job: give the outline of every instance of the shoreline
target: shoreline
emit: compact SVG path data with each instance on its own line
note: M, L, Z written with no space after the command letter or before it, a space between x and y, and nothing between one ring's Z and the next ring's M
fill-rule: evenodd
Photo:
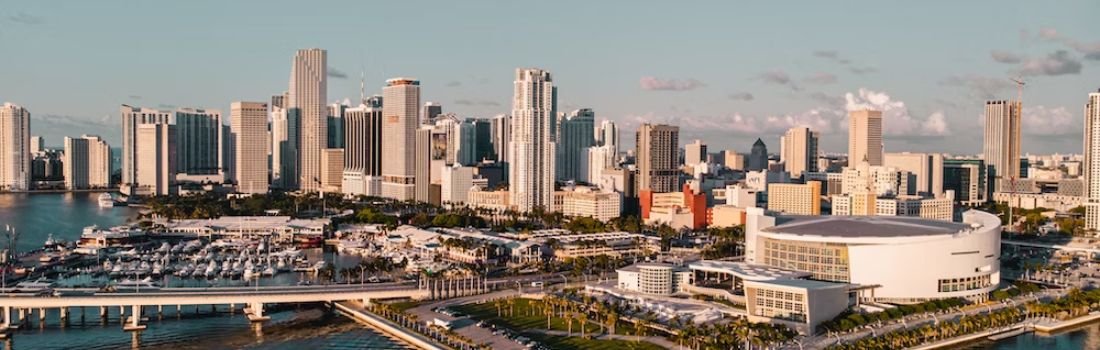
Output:
M88 193L111 192L118 192L119 188L103 188L99 189L77 189L73 190L67 189L48 189L36 190L14 191L0 191L0 195L9 194L54 194L77 193Z
M990 330L978 333L965 335L950 339L946 339L935 343L918 346L912 349L919 350L957 349L964 345L985 342L990 342L994 344L1028 333L1036 333L1046 336L1053 336L1085 327L1091 324L1100 323L1100 312L1062 321L1051 325L1038 325L1030 323L1022 323L1010 327L994 330ZM1006 336L995 339L991 339L1001 335L1005 335L1009 333L1015 333L1010 336Z

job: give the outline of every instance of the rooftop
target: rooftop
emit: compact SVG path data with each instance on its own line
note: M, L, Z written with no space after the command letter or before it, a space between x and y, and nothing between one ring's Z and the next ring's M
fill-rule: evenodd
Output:
M837 288L843 287L847 288L847 284L804 279L779 279L781 280L758 281L754 281L755 283L780 286L797 288L811 290Z
M751 264L744 262L737 262L714 260L702 260L688 264L692 270L731 274L745 280L753 280L762 281L767 280L790 279L804 278L812 275L811 273L781 269L760 265Z
M783 215L776 217L777 225L761 230L765 232L815 236L854 238L857 237L907 237L941 235L953 234L970 228L970 225L958 223L911 217L887 216L816 216Z

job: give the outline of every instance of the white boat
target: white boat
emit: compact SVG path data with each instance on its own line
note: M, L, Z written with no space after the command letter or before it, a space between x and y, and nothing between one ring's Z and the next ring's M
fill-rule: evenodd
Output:
M261 273L262 276L270 277L275 275L277 272L277 270L271 266L267 266Z
M161 287L150 278L146 278L141 280L137 281L127 279L120 282L114 286L116 291L129 291L152 290L157 290Z
M101 193L98 198L98 205L103 208L114 207L116 202L110 193Z

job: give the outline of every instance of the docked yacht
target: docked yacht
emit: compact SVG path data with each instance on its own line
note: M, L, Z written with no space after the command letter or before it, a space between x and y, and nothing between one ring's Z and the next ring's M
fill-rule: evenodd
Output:
M103 193L99 195L97 200L99 206L103 208L107 208L114 207L116 203L114 199L110 193Z

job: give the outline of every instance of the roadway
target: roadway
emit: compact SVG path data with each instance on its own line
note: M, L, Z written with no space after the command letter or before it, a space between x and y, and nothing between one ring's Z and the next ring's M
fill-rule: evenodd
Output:
M93 289L55 289L61 296L45 295L36 295L36 293L10 293L0 294L0 307L33 308L46 308L96 306L227 304L266 303L324 302L359 299L381 299L410 297L415 298L425 298L428 294L427 290L417 288L416 284L400 283L379 283L377 284L362 284L303 286L235 287L200 288L165 288L116 292L99 292Z

